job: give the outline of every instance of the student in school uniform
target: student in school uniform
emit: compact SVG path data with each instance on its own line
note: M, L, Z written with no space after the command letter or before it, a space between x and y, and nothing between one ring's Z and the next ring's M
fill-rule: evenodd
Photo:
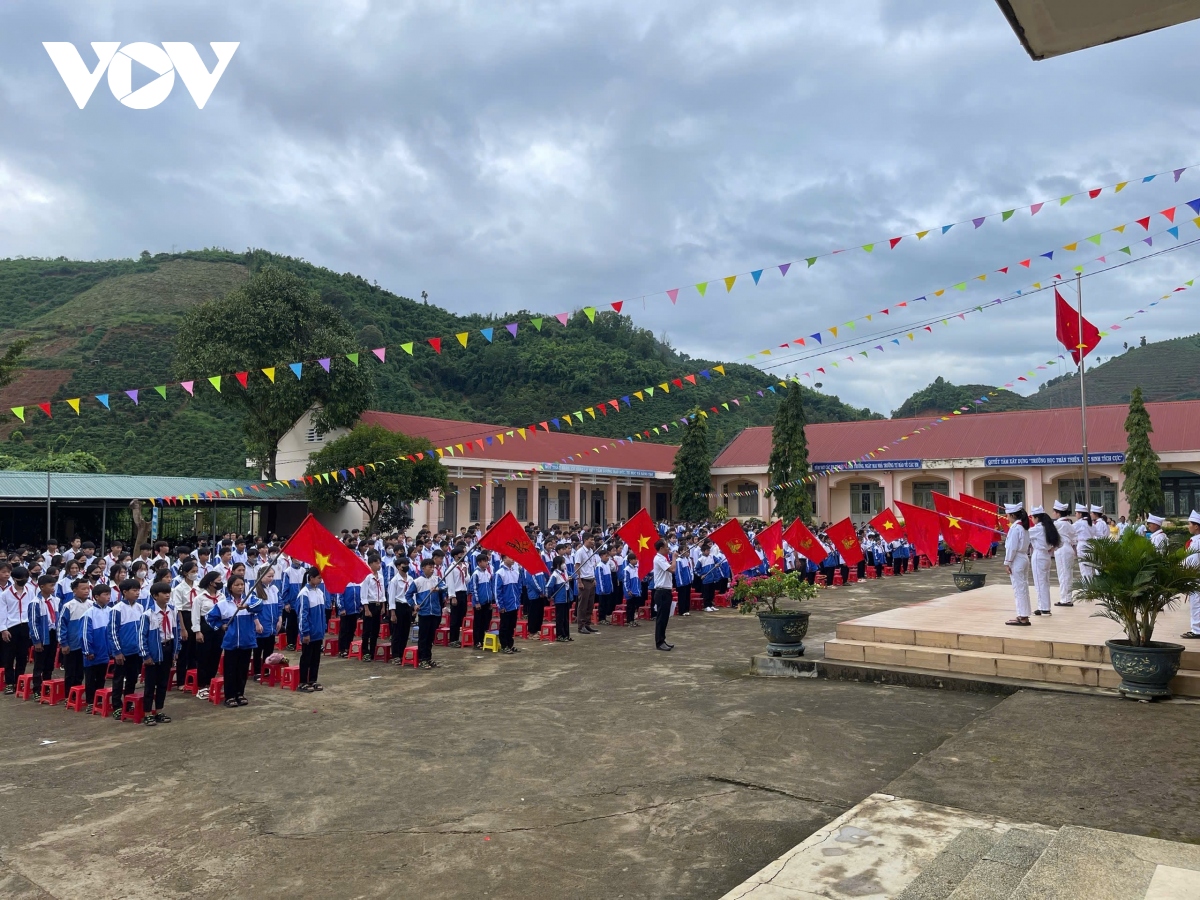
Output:
M221 601L224 582L219 572L211 571L202 576L198 583L200 593L192 602L191 620L196 642L198 699L207 699L209 694L209 686L218 669L221 653L221 636L208 621L208 613Z
M416 611L418 626L418 668L431 669L439 667L432 659L433 642L441 620L442 605L445 593L445 585L436 573L435 560L431 557L421 560L421 575L411 580L407 590L409 601Z
M71 688L83 684L84 674L84 663L82 649L84 618L87 610L93 605L90 598L91 586L87 579L77 578L73 585L71 598L60 606L59 630L60 636L59 646L64 675L64 696L68 696Z
M701 544L700 553L695 566L695 578L699 578L703 607L705 612L716 612L715 597L719 572L718 562L712 552L713 546L712 541L706 540Z
M343 659L348 658L349 649L356 632L362 609L361 594L358 584L348 584L341 596L339 605L341 613L339 620L338 645L338 656Z
M386 587L382 572L382 560L376 551L368 551L367 562L371 572L358 586L362 603L362 628L361 661L372 661L376 653L382 617L386 604Z
M476 560L477 566L468 582L468 595L473 611L473 645L475 649L482 649L484 637L489 630L492 618L492 609L495 598L492 580L493 574L488 567L488 560L486 554L479 554Z
M259 597L247 597L244 575L239 572L231 576L226 592L218 603L207 615L208 623L222 634L221 645L225 660L224 670L226 707L245 706L248 702L245 696L245 689L253 651L257 644L259 634L264 630L258 616Z
M36 591L28 585L29 571L26 567L19 565L11 568L11 580L0 589L0 649L6 678L4 692L10 695L15 693L17 677L24 674L28 660L30 647L27 608ZM4 575L9 575L9 565L6 561L2 566Z
M555 556L551 563L551 575L546 586L555 610L555 642L573 642L570 632L571 599L569 592L569 579L566 560L561 556Z
M1009 518L1010 524L1005 543L1005 565L1013 588L1016 611L1016 618L1006 621L1007 625L1030 626L1030 607L1029 580L1030 560L1029 519L1021 503L1005 504L1005 511Z
M606 546L599 551L598 559L595 569L595 583L596 601L599 610L600 622L604 624L610 624L617 596L614 592L614 574L616 567Z
M1052 616L1050 596L1050 574L1053 564L1053 559L1061 543L1059 533L1053 522L1041 506L1035 506L1030 512L1031 523L1028 534L1031 551L1031 563L1037 607L1032 613L1037 616Z
M450 604L449 627L449 646L455 648L462 647L461 633L462 623L468 607L468 579L472 573L467 570L465 559L465 547L459 545L452 550L443 577L447 590L447 596Z
M106 682L108 665L112 658L111 623L111 611L109 604L111 589L106 583L91 588L92 605L84 611L81 632L81 652L83 660L86 712L91 714L96 692Z
M258 632L256 646L253 652L252 667L254 681L260 681L265 662L275 651L276 637L280 630L281 620L281 608L278 589L274 582L274 570L272 566L267 565L258 570L258 578L251 589L260 602L257 608L257 617L262 630Z
M57 579L52 575L41 575L38 579L38 591L28 605L27 616L30 638L34 653L32 683L34 695L40 697L43 681L52 677L58 644L58 599L55 594Z
M155 582L150 588L150 604L145 608L139 626L139 644L140 654L145 663L143 696L144 724L148 726L168 723L172 720L163 711L170 678L171 667L176 654L179 615L171 604L172 588L167 580Z
M502 653L510 655L521 651L514 644L514 632L520 606L522 571L509 555L502 555L501 564L493 578L493 585L496 605L499 612L499 631L498 638Z
M197 583L198 573L198 566L195 560L189 558L178 565L178 579L173 587L170 602L178 615L179 627L175 636L177 654L176 669L176 686L182 689L188 669L197 668L197 643L195 634L192 629L192 606L200 591Z
M138 640L138 632L144 608L140 601L141 585L134 578L122 579L118 586L121 594L121 600L112 607L110 618L110 639L115 665L112 693L113 718L119 720L122 709L123 696L134 693L141 671L142 661Z
M56 593L59 597L60 605L70 601L74 593L72 585L79 578L80 568L78 563L71 561L65 563L60 573L56 587Z
M323 589L320 570L316 566L305 569L306 582L297 595L295 602L297 607L299 636L302 648L300 662L300 691L307 692L322 691L324 687L317 682L324 637L327 628L326 609L326 595Z
M403 666L403 655L410 637L414 608L410 603L408 597L408 588L411 580L410 567L411 563L408 557L402 555L395 558L395 571L388 583L388 610L391 628L392 665Z
M535 573L522 568L522 602L525 608L528 627L530 633L540 632L544 621L547 598L547 576L541 572Z
M626 614L627 622L630 627L640 627L636 619L636 612L642 604L642 583L639 576L637 555L631 551L627 556L623 574L622 588L626 604Z
M282 572L280 580L280 600L282 609L283 629L286 635L286 649L293 652L296 648L298 637L298 613L296 598L305 583L305 571L303 562L292 558Z
M678 611L681 616L690 616L690 599L694 575L690 554L684 550L675 558L674 575L678 599Z

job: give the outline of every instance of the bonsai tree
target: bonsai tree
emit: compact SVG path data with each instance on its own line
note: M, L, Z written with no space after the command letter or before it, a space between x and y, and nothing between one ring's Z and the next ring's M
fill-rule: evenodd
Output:
M1073 599L1094 602L1101 608L1094 615L1108 618L1120 624L1131 646L1144 647L1151 645L1157 616L1164 610L1169 608L1184 595L1200 592L1200 570L1186 564L1187 547L1159 552L1150 541L1131 529L1118 539L1093 539L1086 544L1081 560L1094 568L1094 574L1081 582L1072 593Z
M732 599L742 614L761 612L776 613L780 612L779 603L787 599L798 602L814 597L817 593L816 587L810 584L798 573L773 571L769 575L752 579L743 577L738 578L734 586Z

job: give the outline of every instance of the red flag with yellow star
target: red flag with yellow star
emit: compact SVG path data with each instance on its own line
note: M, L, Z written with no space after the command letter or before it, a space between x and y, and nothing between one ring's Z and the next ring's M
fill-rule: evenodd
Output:
M886 541L898 540L903 534L903 530L890 507L874 517L868 524Z
M731 572L736 575L758 567L761 563L749 539L739 521L735 517L709 534L709 538L720 547L725 554L729 563Z
M784 567L783 534L782 520L777 520L757 535L757 539L764 553L765 559L770 568L782 571Z
M654 547L660 536L648 512L643 507L627 522L617 530L616 534L637 556L639 568L643 575L651 571L656 553Z
M510 557L524 569L534 574L549 575L549 571L534 544L510 510L484 534L479 543L482 547Z
M326 587L330 593L342 594L350 583L361 583L371 572L367 564L328 530L310 513L283 546L283 553L319 569Z
M942 535L947 544L956 555L962 556L966 551L968 545L980 553L986 553L995 538L984 513L971 505L933 491L934 508L939 512Z

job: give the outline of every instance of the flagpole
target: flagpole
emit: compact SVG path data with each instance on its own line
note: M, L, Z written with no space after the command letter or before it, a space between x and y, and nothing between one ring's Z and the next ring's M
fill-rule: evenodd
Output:
M1084 490L1084 505L1090 508L1090 488L1087 434L1086 396L1084 376L1085 372L1085 359L1083 341L1083 327L1081 273L1077 273L1077 294L1078 332L1080 344L1075 351L1080 355L1078 364L1081 402L1080 409L1081 415L1082 457Z

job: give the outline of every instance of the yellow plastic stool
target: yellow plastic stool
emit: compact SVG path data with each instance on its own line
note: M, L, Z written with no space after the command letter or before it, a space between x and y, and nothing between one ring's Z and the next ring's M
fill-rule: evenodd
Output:
M499 652L500 648L497 633L489 632L485 634L483 641L483 650L489 650L493 652Z

